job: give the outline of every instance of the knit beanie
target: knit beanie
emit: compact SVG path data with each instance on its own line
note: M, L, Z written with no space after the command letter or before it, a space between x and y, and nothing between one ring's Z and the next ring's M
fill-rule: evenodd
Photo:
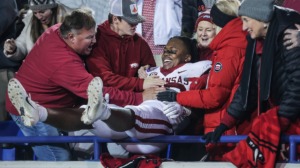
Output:
M44 10L53 8L57 7L57 4L55 0L29 0L29 8L32 10Z
M198 25L201 21L205 21L209 22L213 24L212 19L211 21L211 17L209 13L202 13L198 18L195 25L194 31L196 32L197 31Z
M274 1L276 0L244 0L241 4L238 13L239 16L245 16L264 22L269 22L271 19L273 14L274 8Z

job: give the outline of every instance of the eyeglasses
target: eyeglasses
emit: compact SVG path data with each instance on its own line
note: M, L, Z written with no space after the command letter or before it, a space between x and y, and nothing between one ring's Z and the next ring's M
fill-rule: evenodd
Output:
M176 54L178 52L175 50L169 50L165 48L164 47L163 53L166 54Z

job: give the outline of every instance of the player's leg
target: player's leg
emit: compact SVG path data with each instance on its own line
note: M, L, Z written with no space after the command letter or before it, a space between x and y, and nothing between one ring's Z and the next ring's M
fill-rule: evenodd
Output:
M140 154L153 154L158 153L167 147L168 144L162 143L121 143L120 145L127 151L131 153Z
M125 131L128 136L140 139L148 138L160 135L168 135L173 133L172 125L166 116L163 114L162 110L164 105L161 101L152 100L150 101L144 101L141 105L137 106L126 106L125 108L131 109L134 113L136 119L133 128L129 130ZM157 153L164 149L168 145L163 143L141 143L137 144L127 143L121 143L122 147L128 151L132 153L147 154L152 154Z
M132 111L128 109L116 107L109 107L104 98L102 93L103 83L100 77L95 77L90 83L87 90L88 98L88 103L86 108L82 115L81 120L82 121L86 124L90 124L99 119L106 123L110 128L114 130L119 132L124 131L130 129L134 126L134 115Z
M135 120L135 116L133 112L129 109L124 108L120 107L121 108L113 107L112 107L110 108L111 112L111 116L106 120L101 120L104 122L112 129L115 131L122 132L130 129L134 127Z
M16 108L20 115L23 122L25 126L33 126L37 124L37 122L44 122L57 128L67 131L72 131L82 129L88 129L93 127L83 124L80 120L80 118L84 109L70 108L52 109L48 109L31 100L30 96L27 93L22 85L17 79L14 78L9 81L8 87L8 95L12 103Z
M129 136L124 132L122 132L116 131L110 128L106 123L101 120L97 120L92 124L93 128L91 131L91 132L97 136L104 138L119 139L127 138Z
M62 130L67 131L74 131L84 129L90 129L94 128L90 125L87 125L82 122L81 121L80 119L84 110L84 108L69 108L55 109L47 108L47 112L48 114L47 118L44 122Z
M164 105L162 102L155 100L150 100L144 102L138 106L126 106L125 108L131 109L134 113L135 119L134 127L131 127L133 128L125 132L129 135L128 136L140 139L148 138L160 135L168 135L173 133L173 125L163 112L162 110Z
M134 115L129 109L121 108L108 108L107 104L102 96L102 81L98 76L91 81L87 90L88 98L88 106L84 109L69 108L53 109L48 109L42 106L31 100L30 96L29 96L20 82L15 78L10 81L8 87L8 94L11 101L18 111L21 116L23 123L27 126L31 126L35 125L39 121L44 122L58 128L68 131L73 131L75 130L93 128L87 125L99 119L103 120L113 129L117 131L124 131L132 128L134 124ZM81 120L85 123L84 125L80 120L80 116ZM111 111L113 111L113 115L111 115Z
M78 108L80 109L75 108L53 109L51 109L47 108L48 117L47 118L44 122L51 125L63 130L68 131L73 131L83 129L91 129L95 126L100 125L98 124L94 124L97 122L101 122L106 124L111 129L115 131L120 132L130 129L134 126L134 115L129 109L121 108L110 108L112 114L108 119L104 120L96 119L98 120L93 121L92 125L88 125L83 123L80 119L84 110L84 108ZM101 128L98 126L97 129L98 127L101 132Z
M30 97L26 92L22 85L21 84L17 79L13 78L9 81L8 86L8 96L11 102L17 110L19 114L21 117L21 119L25 126L32 126L36 124L39 120L39 113L38 115L39 108L38 104L32 101Z
M81 116L81 120L86 124L90 124L99 119L106 123L109 127L115 131L121 132L133 129L135 125L140 126L139 124L146 122L146 128L141 127L141 131L137 131L151 137L157 135L166 134L172 131L172 126L165 115L161 111L163 103L156 101L152 102L148 105L143 102L143 106L129 106L129 108L118 108L113 107L109 108L102 94L102 86L103 86L101 78L95 77L90 83L87 90L88 98L88 104ZM9 98L17 109L23 119L24 123L28 126L31 126L35 124L39 121L46 122L58 128L68 130L87 129L79 120L77 116L81 115L81 109L47 109L37 104L36 102L32 101L21 84L17 79L9 81ZM150 132L144 132L147 128L156 127L157 123L155 122L160 122L160 128L155 128L152 130L159 130L163 132L153 132L153 136ZM152 113L145 113L141 111L150 112ZM143 137L138 134L137 137Z

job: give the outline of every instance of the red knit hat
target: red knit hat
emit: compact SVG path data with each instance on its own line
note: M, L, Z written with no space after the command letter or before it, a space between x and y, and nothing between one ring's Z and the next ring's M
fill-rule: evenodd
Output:
M199 22L203 21L207 21L211 23L213 23L211 17L209 13L202 13L198 18L195 25L194 31L195 31L196 33Z

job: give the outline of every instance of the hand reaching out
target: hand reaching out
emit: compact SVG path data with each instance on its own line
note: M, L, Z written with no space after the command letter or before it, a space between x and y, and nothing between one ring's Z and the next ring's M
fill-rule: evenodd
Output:
M166 90L165 89L164 87L153 87L155 88L150 88L146 89L142 92L143 100L143 101L148 100L155 100L157 96L158 93Z
M176 100L177 92L171 89L168 89L168 90L158 93L157 98L158 100L162 101L175 102Z
M229 129L226 125L221 123L213 132L210 132L206 134L202 137L205 141L206 139L206 144L211 143L216 143L220 141L220 138L225 131Z
M138 76L140 79L144 79L147 78L148 74L147 76L146 70L150 67L149 65L145 65L145 66L140 67L138 71Z
M191 114L191 110L182 106L176 102L165 102L167 101L163 102L166 105L163 108L163 113L170 119L175 119L182 116L189 116Z
M159 87L164 86L166 82L158 77L159 76L149 76L145 78L143 85L143 89L146 89L154 87Z
M17 46L16 48L15 40L13 39L7 39L4 44L4 51L8 54L14 54L16 50Z

